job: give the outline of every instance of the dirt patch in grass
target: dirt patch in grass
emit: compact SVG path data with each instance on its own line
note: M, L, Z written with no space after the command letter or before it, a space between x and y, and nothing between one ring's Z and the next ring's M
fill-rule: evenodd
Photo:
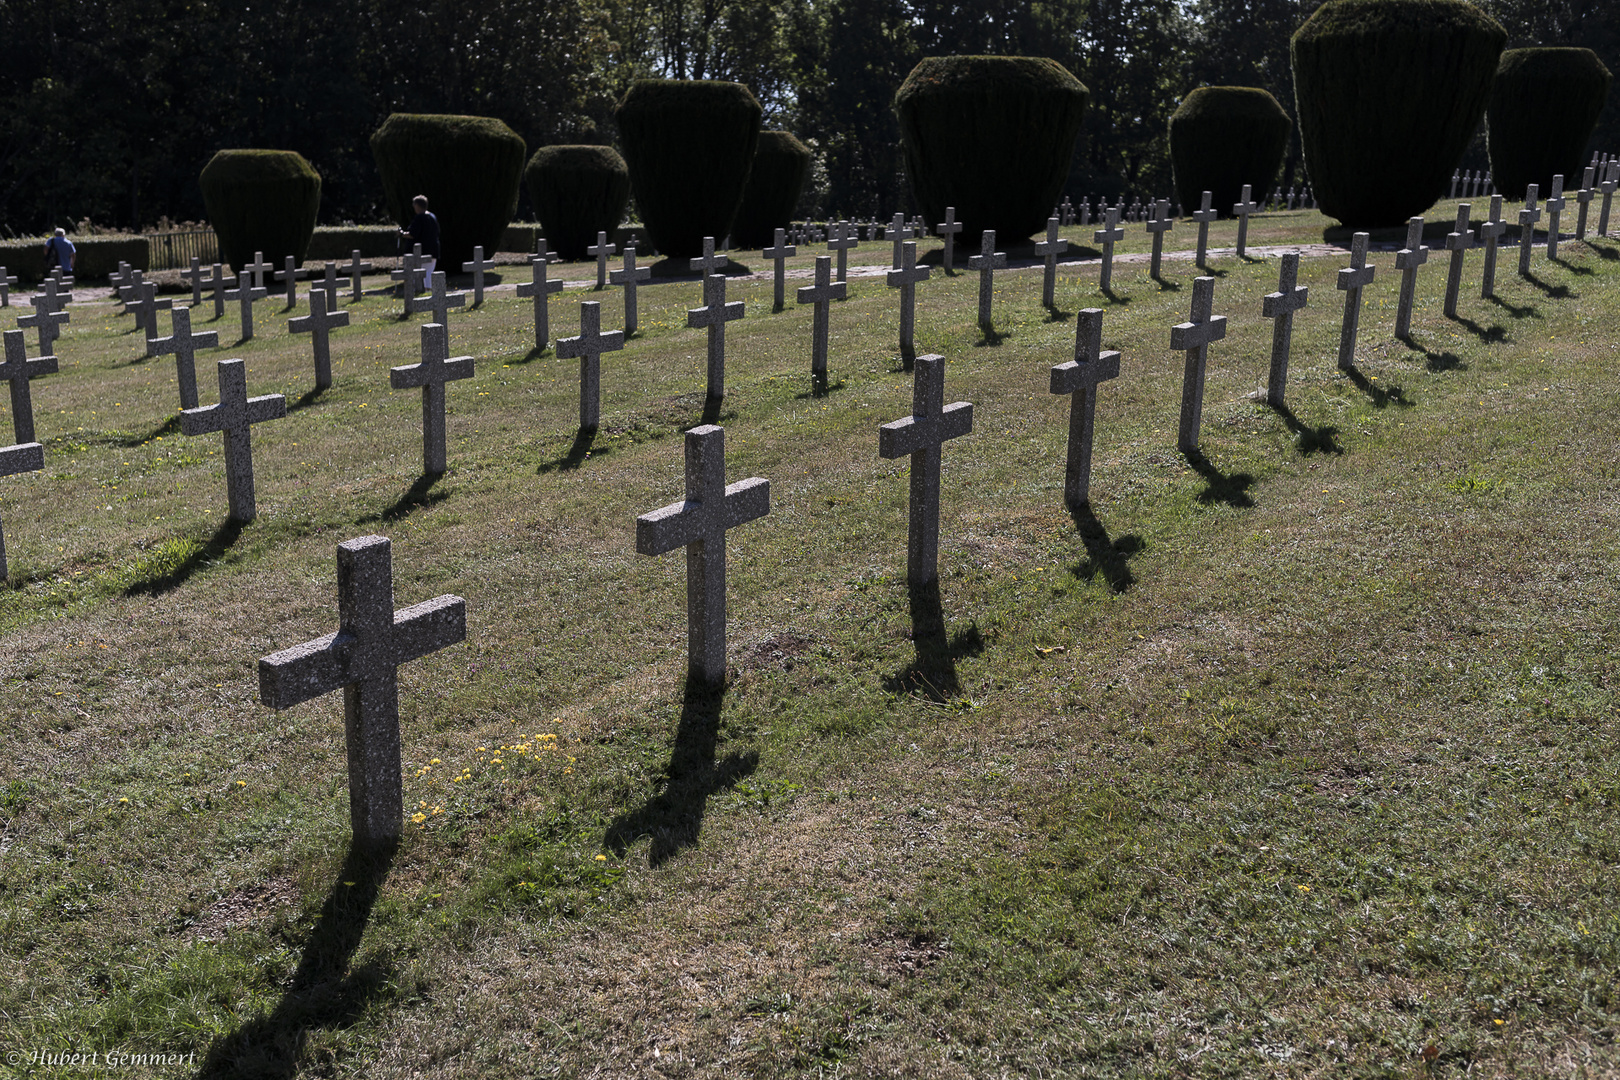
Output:
M295 905L300 895L297 883L289 877L275 877L261 882L249 883L239 886L202 910L185 927L180 937L193 940L221 940L231 931L263 923L278 909Z

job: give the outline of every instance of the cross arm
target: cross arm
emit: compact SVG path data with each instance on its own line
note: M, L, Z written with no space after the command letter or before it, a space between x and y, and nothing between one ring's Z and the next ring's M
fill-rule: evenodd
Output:
M555 348L557 357L562 359L621 350L624 344L624 332L620 330L601 333L588 339L582 335L557 339Z
M419 387L435 381L446 382L473 377L474 371L474 358L470 356L448 358L435 368L420 363L390 368L390 383L392 388L401 389Z
M770 484L768 478L752 477L725 486L724 523L727 529L767 515L769 511Z
M44 462L42 443L30 442L0 448L0 476L16 475L22 473L42 470Z
M287 411L285 395L273 394L249 398L246 402L246 415L249 423L256 423L286 417Z
M936 446L945 441L970 433L972 429L972 404L968 402L957 402L946 405L938 417L924 419L913 416L882 425L880 429L879 453L882 458L896 458L910 454L931 445Z
M218 404L190 409L185 409L180 413L182 434L189 436L197 436L223 430L222 408Z
M1171 349L1181 351L1200 347L1224 338L1226 333L1226 316L1209 316L1205 322L1176 324L1171 331Z
M645 555L659 555L684 545L699 537L702 512L701 503L693 500L683 500L639 516L636 522L636 551Z
M356 660L368 668L380 661L390 667L416 659L445 646L466 640L466 601L459 596L445 595L394 612L393 630L383 656L357 648L357 638L339 631L259 659L260 702L277 710L290 707L366 678L371 671L355 670Z
M395 611L391 641L391 662L397 664L413 661L452 644L466 640L466 601L460 596L447 594Z
M1072 360L1052 367L1050 377L1050 392L1056 394L1070 394L1118 377L1120 369L1120 352L1111 350L1099 353L1095 360L1083 362Z
M1308 286L1297 286L1289 291L1267 294L1263 297L1262 316L1269 318L1294 312L1306 306L1308 298Z
M910 269L891 269L886 272L886 284L891 287L899 287L927 280L931 277L931 267L925 266L916 266Z

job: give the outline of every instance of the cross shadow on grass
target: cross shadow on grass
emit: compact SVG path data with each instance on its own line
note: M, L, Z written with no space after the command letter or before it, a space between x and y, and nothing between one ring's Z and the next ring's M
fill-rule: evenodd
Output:
M600 458L612 452L612 447L604 446L598 449L594 448L599 429L579 429L572 444L567 452L561 456L550 461L542 463L536 470L540 476L553 472L570 471L578 469L586 460L593 457Z
M1125 305L1129 304L1132 298L1128 295L1117 293L1111 285L1106 288L1099 286L1099 292L1108 300L1110 304Z
M826 374L813 372L811 377L812 381L811 390L794 395L796 400L803 400L809 398L820 398L825 397L836 391L843 389L846 385L843 379L829 383Z
M1403 388L1399 384L1391 383L1386 386L1379 386L1353 366L1341 369L1347 378L1368 398L1369 402L1374 408L1383 409L1392 404L1404 408L1412 407L1414 403L1405 396ZM1414 349L1418 346L1407 344Z
M1163 277L1151 278L1157 284L1159 292L1180 292L1183 286L1178 282Z
M134 579L126 583L122 591L124 596L158 596L179 587L199 570L223 557L236 543L244 528L242 523L227 518L208 540L201 543L182 540L158 549L136 563Z
M298 966L274 1010L215 1040L197 1074L200 1078L253 1076L258 1080L289 1080L301 1072L300 1057L312 1031L345 1029L360 1021L379 999L388 993L395 972L387 961L374 961L350 969L396 851L393 845L352 848L341 867L307 939Z
M1286 403L1275 403L1265 402L1283 421L1288 430L1296 437L1296 447L1300 453L1307 456L1318 453L1343 454L1343 448L1335 441L1340 428L1330 425L1323 425L1313 428L1301 421Z
M1542 318L1538 308L1533 305L1526 305L1518 306L1511 304L1504 300L1498 295L1494 294L1486 299L1501 308L1506 315L1514 319L1529 317Z
M417 509L433 505L447 498L449 493L443 490L433 491L434 486L443 478L443 474L423 474L392 504L373 516L359 520L363 523L378 521L393 523L402 520Z
M758 763L757 753L729 754L722 760L716 761L720 712L725 690L690 675L684 689L681 714L669 761L660 779L661 790L643 805L612 820L604 836L604 844L622 858L629 846L642 837L650 837L649 863L656 867L697 842L709 797L728 789L755 771Z
M974 347L997 347L1010 336L1010 331L998 331L992 323L986 324L979 324L980 339L974 343Z
M1591 267L1573 263L1561 257L1555 257L1548 260L1551 262L1578 276L1591 276L1597 272Z
M177 413L172 415L156 426L142 433L117 433L107 440L109 445L127 448L141 445L157 437L174 434L180 430L181 416Z
M507 361L510 364L527 364L539 358L551 350L548 344L547 346L536 346L532 348L523 356Z
M288 405L288 412L293 413L307 408L317 403L320 397L326 393L329 388L316 387L307 391L296 400Z
M1207 487L1196 496L1199 502L1206 505L1220 503L1236 508L1253 508L1254 503L1248 492L1255 482L1253 475L1248 473L1234 473L1229 475L1221 472L1198 448L1183 452L1189 464L1204 480Z
M1197 272L1197 276L1208 276L1218 278L1223 278L1227 276L1228 272L1217 267L1207 265L1202 267L1195 267Z
M1068 311L1061 308L1054 304L1046 307L1047 315L1046 322L1051 323L1068 321L1074 317L1074 312Z
M1620 247L1604 244L1594 237L1585 241L1588 247L1602 258L1608 261L1620 260Z
M1489 326L1484 326L1465 316L1457 315L1451 319L1457 324L1476 336L1482 343L1491 344L1500 343L1510 340L1506 328L1496 323Z
M1127 562L1129 558L1143 550L1146 546L1141 537L1133 534L1111 539L1105 527L1095 515L1088 502L1068 507L1087 553L1086 559L1077 564L1070 573L1089 582L1100 573L1113 594L1123 593L1135 583L1136 579Z
M1400 339L1409 350L1420 353L1425 357L1425 370L1436 373L1447 371L1466 371L1470 366L1455 353L1448 350L1434 350L1411 339Z
M937 579L924 585L913 585L908 588L912 639L916 655L912 662L884 681L884 689L891 693L916 696L942 705L958 696L960 689L956 668L956 659L981 654L986 647L976 622L948 637Z
M716 424L722 416L723 397L706 397L702 413L698 423L691 426L709 425Z
M1574 299L1579 298L1579 294L1574 292L1566 285L1559 284L1555 285L1542 279L1532 271L1524 275L1524 280L1528 281L1550 299Z

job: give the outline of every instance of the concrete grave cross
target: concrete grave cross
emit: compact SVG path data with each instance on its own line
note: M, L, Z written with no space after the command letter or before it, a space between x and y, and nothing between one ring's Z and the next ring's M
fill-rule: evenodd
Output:
M1581 241L1585 240L1589 206L1596 193L1594 187L1595 167L1587 167L1584 171L1581 187L1577 191L1578 212L1575 239Z
M447 382L473 377L474 361L471 356L449 357L447 328L441 324L429 323L421 327L421 360L418 364L393 367L390 371L390 384L393 389L420 387L422 391L422 423L425 475L435 476L443 474L447 466L445 413Z
M288 310L296 308L298 299L297 282L309 276L309 269L297 267L297 259L289 254L285 258L284 265L285 269L274 273L274 281L285 283L285 292Z
M1236 254L1240 259L1246 256L1246 241L1249 216L1258 211L1259 207L1251 198L1251 185L1245 184L1242 188L1239 202L1233 205L1233 213L1238 219L1238 227L1236 247Z
M374 269L372 264L361 261L361 249L353 249L350 262L343 265L342 270L345 276L350 277L352 288L352 300L357 301L363 299L362 277L364 273L369 273Z
M729 258L715 255L715 238L706 235L703 239L702 256L689 258L689 269L699 271L704 278L712 276L722 267L728 264Z
M43 446L37 442L26 442L0 448L0 477L15 475L42 470L44 465ZM4 580L8 575L8 568L4 540L3 526L0 526L0 580Z
M595 431L599 427L600 371L600 357L603 352L623 350L625 335L623 331L600 332L600 301L581 301L581 334L575 337L559 338L556 344L556 355L560 358L578 357L580 386L579 429L585 432Z
M0 307L10 307L10 291L18 285L17 275L9 274L5 266L0 266Z
M120 260L118 264L118 269L109 275L109 282L114 296L122 300L124 287L134 282L132 267L126 261ZM15 286L15 280L11 283Z
M1612 197L1620 184L1620 158L1606 163L1603 172L1604 177L1598 188L1603 197L1601 205L1597 232L1600 237L1606 237L1608 233ZM0 266L0 276L4 275L4 268ZM1 292L4 285L0 285Z
M587 254L595 258L597 275L595 289L600 290L605 289L608 283L608 259L617 251L616 244L609 242L605 231L598 231L596 244L587 247Z
M1268 378L1266 401L1276 408L1284 405L1294 314L1307 306L1308 288L1297 284L1299 254L1294 252L1282 255L1277 291L1263 297L1262 316L1273 320L1273 340Z
M419 285L421 269L420 245L413 245L413 251L401 256L399 267L389 273L390 280L398 283L398 293L403 299L404 313L408 316L416 312L415 298L420 289Z
M622 269L610 271L610 284L624 286L624 334L633 335L638 329L638 309L637 296L639 283L650 280L651 267L636 267L637 250L633 244L627 244L622 250Z
M910 587L926 586L938 580L939 497L941 473L941 452L944 442L972 432L973 406L966 401L943 405L944 357L932 354L917 358L914 369L912 415L879 427L879 456L888 459L910 456L907 579Z
M1114 243L1124 240L1124 230L1118 226L1118 207L1108 207L1101 228L1094 232L1094 240L1103 244L1103 255L1098 288L1105 293L1110 291Z
M1552 189L1550 195L1544 202L1548 221L1546 250L1548 259L1556 259L1560 234L1560 216L1567 203L1563 193L1564 178L1562 174L1554 174L1552 181Z
M265 261L261 251L256 251L252 262L245 264L242 272L252 275L252 288L256 290L267 289L265 282L265 275L273 270L273 265Z
M716 399L724 397L725 323L744 318L744 303L740 301L726 303L726 280L724 275L712 274L704 278L703 295L705 303L703 307L688 310L688 328L707 327L707 398Z
M1343 370L1351 370L1354 365L1354 358L1363 288L1374 280L1376 267L1366 263L1369 235L1366 231L1353 234L1351 252L1351 267L1339 269L1335 286L1346 294L1337 365Z
M212 296L214 307L214 319L217 320L223 317L226 300L226 290L232 284L232 280L224 275L223 264L217 262L212 265L211 273L205 282Z
M836 280L841 283L847 282L847 256L849 251L859 246L859 240L849 222L841 221L833 225L831 238L827 242L828 249L836 253Z
M387 847L398 841L403 827L402 761L398 703L398 667L466 639L466 602L459 596L445 595L395 611L394 606L390 540L380 536L364 536L337 545L339 628L336 632L263 657L258 663L260 701L278 711L341 688L344 692L345 736L352 831L356 847Z
M140 299L128 306L138 309L136 314L137 322L144 330L146 356L155 355L152 350L158 335L158 310L172 310L173 302L171 298L159 299L156 295L156 284L150 281L142 282Z
M1082 309L1077 315L1074 359L1050 368L1050 393L1070 396L1071 404L1064 491L1066 505L1079 506L1089 502L1089 479L1092 451L1096 395L1099 383L1119 377L1120 352L1101 350L1103 309Z
M1055 279L1057 259L1067 252L1068 241L1058 236L1059 218L1055 216L1048 219L1045 239L1034 244L1034 252L1044 258L1042 302L1045 307L1052 308L1055 303Z
M1494 294L1494 281L1499 241L1507 228L1507 223L1501 216L1503 200L1500 194L1491 195L1490 211L1488 220L1482 223L1478 231L1479 239L1484 249L1481 294L1482 299L1490 299Z
M901 248L902 242L913 237L914 233L907 225L903 214L897 212L893 217L885 238L892 242L893 250L891 267L899 268L902 253Z
M1083 227L1089 226L1091 222L1091 202L1089 196L1082 198L1080 206L1079 224Z
M797 288L796 297L798 304L814 304L812 346L812 375L825 377L827 369L830 301L844 299L847 293L847 282L832 282L832 258L828 256L816 256L814 285Z
M175 354L178 389L182 411L199 407L195 368L196 350L219 348L219 337L216 329L193 334L190 319L191 309L177 306L171 310L172 335L154 340L153 355Z
M773 311L781 311L785 303L785 270L784 263L786 259L796 254L796 246L787 243L786 231L780 227L775 230L774 245L761 251L764 258L774 261L774 280Z
M331 329L350 326L350 313L333 305L328 308L327 293L323 290L313 290L310 294L310 311L308 315L291 319L288 324L290 333L311 333L317 389L326 389L332 385L332 378L329 339Z
M133 270L128 276L128 280L117 287L117 296L120 302L126 306L121 314L132 314L129 305L140 300L141 296L141 287L145 280L143 271ZM139 321L137 317L137 326Z
M34 377L57 372L58 362L56 357L47 354L31 360L26 355L25 336L23 330L9 330L3 332L4 360L0 364L0 381L9 382L13 426L16 445L36 442L31 394L29 380Z
M485 281L485 274L497 265L491 260L485 259L483 245L475 245L472 261L462 263L462 272L473 274L473 306L481 307L484 301Z
M549 295L563 291L564 282L548 280L547 273L549 259L544 238L537 238L538 252L530 257L532 282L518 284L516 291L518 298L532 298L536 348L544 351L549 345Z
M954 244L956 235L962 231L963 225L955 220L955 209L953 205L946 208L945 220L937 226L935 230L943 239L944 244L943 259L944 270L948 273L953 272L953 264Z
M444 272L435 270L432 276L431 294L426 306L433 316L432 321L447 327L450 309L463 307L466 302L466 296L464 292L447 293L447 279Z
M979 254L968 258L969 268L979 272L978 319L979 326L987 330L992 326L993 275L995 269L1007 267L1005 253L994 251L996 236L995 230L984 230L981 236L981 249Z
M18 328L36 328L38 336L38 351L41 356L54 354L53 344L59 335L59 326L70 321L70 314L65 311L54 311L44 306L35 307L34 314L19 316L15 323Z
M1448 194L1448 199L1453 199L1457 198L1457 188L1462 176L1461 170L1454 169L1450 182Z
M188 270L182 272L181 278L190 282L192 289L192 307L200 306L202 299L203 276L200 257L192 256L189 261L190 265Z
M251 443L251 425L285 417L287 413L285 396L277 394L248 398L246 391L245 361L239 359L218 360L219 403L215 405L183 410L181 414L181 430L184 435L194 437L218 431L223 433L229 513L229 520L240 523L251 522L256 515L255 487Z
M1530 261L1534 243L1534 226L1541 216L1541 212L1536 205L1538 194L1538 184L1528 184L1524 204L1518 214L1518 240L1519 244L1518 263L1518 272L1521 277L1528 277L1530 273Z
M729 529L769 514L770 488L768 479L753 477L726 485L724 429L715 425L701 425L685 432L685 499L640 516L636 520L636 551L652 557L685 546L687 567L688 660L689 678L714 686L723 683L726 670L726 535Z
M1418 270L1428 260L1429 248L1421 243L1424 218L1414 216L1409 219L1405 246L1396 253L1395 266L1402 273L1395 327L1395 336L1400 339L1408 338L1415 295L1415 288Z
M910 365L915 358L914 335L915 311L915 287L917 283L928 280L931 275L931 267L916 265L916 241L903 244L900 268L887 270L886 282L889 287L901 289L900 306L900 347L904 363Z
M1451 252L1444 304L1444 313L1447 318L1456 318L1459 293L1465 252L1476 245L1470 225L1471 203L1459 203L1454 230L1447 235L1446 248Z
M1146 223L1146 230L1153 235L1150 275L1153 280L1160 280L1161 274L1160 270L1163 244L1163 234L1171 230L1173 226L1173 220L1169 214L1168 200L1160 199L1154 205L1154 216Z
M42 282L41 291L30 297L29 302L32 307L49 311L54 313L64 311L67 303L74 301L73 293L61 291L56 280L49 277Z
M333 312L340 306L338 264L334 261L328 260L323 262L322 273L320 280L312 284L312 292L323 292L326 298L326 309Z
M1224 339L1226 332L1226 317L1212 315L1214 277L1197 277L1194 282L1189 322L1175 325L1171 330L1170 349L1185 352L1184 379L1178 435L1178 449L1190 455L1198 449L1208 350L1209 344Z
M235 288L225 292L226 299L238 302L240 308L241 340L246 341L254 337L253 313L252 302L268 297L265 288L251 287L247 284L249 276L245 270L243 274L238 276Z

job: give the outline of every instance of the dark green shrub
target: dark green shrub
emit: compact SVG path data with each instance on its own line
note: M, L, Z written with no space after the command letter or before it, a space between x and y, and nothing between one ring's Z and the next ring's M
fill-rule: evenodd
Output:
M441 266L458 271L462 263L471 259L475 245L483 245L486 255L496 250L505 227L515 213L526 147L522 139L501 120L483 117L428 114L391 114L371 137L370 145L383 182L386 210L403 228L413 219L412 198L424 194L441 228Z
M1323 213L1355 228L1397 225L1422 212L1446 192L1450 176L1479 125L1506 33L1496 21L1463 0L1328 0L1293 35L1291 48L1301 140L1312 187Z
M356 249L360 250L362 259L393 257L405 250L402 246L397 227L391 225L375 226L336 226L315 228L304 258L310 262L347 261Z
M1564 174L1567 187L1575 187L1588 160L1587 144L1606 100L1612 75L1593 51L1583 48L1547 47L1506 50L1501 54L1487 108L1487 132L1492 176L1498 190L1511 200L1522 199L1530 182L1538 184L1542 193L1549 192L1553 174Z
M701 254L702 237L712 235L719 243L731 230L756 149L762 113L759 103L745 86L734 82L710 81L637 80L618 106L617 120L637 209L651 239L663 255L679 258Z
M731 232L734 246L747 249L762 248L774 242L774 229L789 225L808 175L811 161L811 150L801 141L789 132L763 131L760 135L748 180Z
M906 77L894 99L912 191L927 222L943 221L946 206L954 206L966 240L975 249L980 231L994 228L1000 243L1015 243L1043 228L1066 178L1089 92L1061 63L1045 58L988 56L925 57Z
M104 278L116 270L120 261L126 262L133 268L145 270L150 267L150 244L145 236L107 236L89 237L68 235L76 250L74 278L80 280ZM0 241L0 266L19 278L19 285L29 285L39 282L45 275L44 246L49 237Z
M549 248L569 259L583 259L600 231L613 232L622 221L630 192L629 170L623 158L610 147L594 145L555 145L536 150L525 171L525 181Z
M252 259L256 251L278 266L289 255L302 261L314 229L320 201L321 179L307 161L295 151L245 150L220 150L201 171L200 182L209 220L218 236L222 257L237 269Z
M1284 157L1293 123L1276 99L1264 89L1244 87L1202 87L1192 91L1169 120L1170 149L1177 195L1183 208L1198 208L1204 190L1212 192L1212 206L1226 216L1240 198L1243 185L1250 184L1254 198L1262 198L1271 190Z

